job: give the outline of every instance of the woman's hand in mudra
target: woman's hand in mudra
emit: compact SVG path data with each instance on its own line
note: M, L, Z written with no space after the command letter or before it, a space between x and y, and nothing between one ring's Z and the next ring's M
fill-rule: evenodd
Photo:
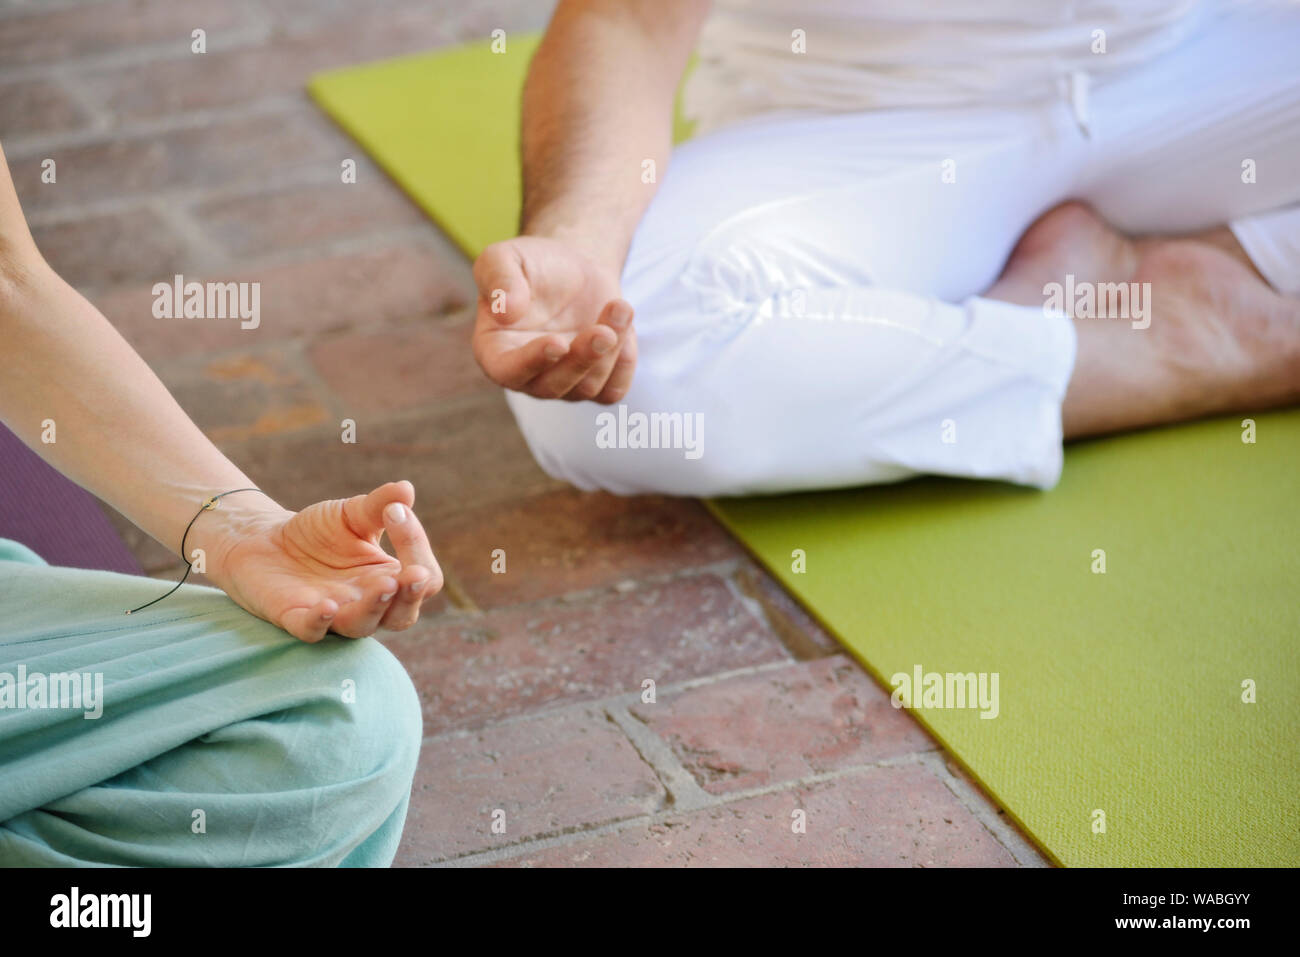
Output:
M423 601L440 591L444 579L426 535L412 508L415 489L406 481L386 484L365 495L316 503L294 514L256 492L242 492L220 499L217 508L199 515L188 543L204 550L206 575L242 607L306 642L317 642L330 632L350 637L366 637L381 628L401 631L417 622ZM386 531L397 557L387 554L378 543Z

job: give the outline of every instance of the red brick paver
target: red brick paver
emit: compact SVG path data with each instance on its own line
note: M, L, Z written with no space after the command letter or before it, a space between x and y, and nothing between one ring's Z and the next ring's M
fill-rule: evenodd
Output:
M561 845L509 859L511 866L856 866L932 867L937 866L1014 866L1015 861L928 770L915 766L877 769L864 774L745 799Z
M519 606L479 616L444 618L384 640L414 677L424 704L426 732L515 715L561 701L599 699L639 691L647 679L662 687L731 670L786 660L786 652L770 629L740 604L719 577L701 575L623 593L612 591L578 601ZM449 566L458 574L462 566Z
M449 735L430 740L424 746L413 792L406 837L397 864L418 865L513 844L535 837L642 816L660 809L666 796L662 785L625 738L600 712L586 710L503 724L468 735Z
M632 713L668 742L674 753L707 792L718 794L749 789L783 781L796 781L817 774L927 750L935 746L911 717L893 708L889 696L847 657L835 656L806 664L739 677L672 695L659 695L655 703L636 705Z
M485 510L469 511L439 528L439 548L463 572L465 584L479 607L498 607L576 591L634 581L739 558L742 551L695 501L648 496L632 499L603 494L585 494L566 488L542 498L511 502ZM493 573L493 552L499 548L504 554L506 574Z

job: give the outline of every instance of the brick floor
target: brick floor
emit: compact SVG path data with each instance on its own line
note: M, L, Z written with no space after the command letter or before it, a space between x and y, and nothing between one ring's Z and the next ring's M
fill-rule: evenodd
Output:
M480 377L466 345L474 295L468 263L347 138L312 106L302 90L311 71L487 36L492 29L537 30L551 7L535 0L381 0L363 5L335 0L0 0L0 133L22 201L45 256L116 323L206 432L271 493L293 507L409 477L449 583L417 629L384 639L412 673L424 705L426 737L399 865L1041 865L1045 861L956 765L694 501L581 494L545 476L531 460L500 394ZM153 282L195 278L262 282L262 326L158 324L150 315ZM175 558L116 517L126 539L151 575L174 571ZM338 182L344 157L359 164L355 186ZM207 32L208 53L191 53L191 30ZM357 444L339 441L344 418L357 423ZM41 163L56 160L57 183L41 183ZM493 549L505 550L506 573L493 571Z
M804 784L682 814L655 817L643 823L509 858L511 866L922 866L1015 866L1015 859L955 798L935 775L922 766L884 767L829 781Z
M628 591L609 590L574 600L523 605L479 615L437 619L385 640L414 678L424 703L426 732L500 719L564 701L600 699L640 690L647 679L660 688L707 676L788 659L786 651L772 631L739 602L723 580L711 574L700 574Z
M632 714L668 743L673 752L707 792L720 795L922 752L934 746L914 720L892 706L888 695L848 658L837 655L810 663L733 678L633 707Z

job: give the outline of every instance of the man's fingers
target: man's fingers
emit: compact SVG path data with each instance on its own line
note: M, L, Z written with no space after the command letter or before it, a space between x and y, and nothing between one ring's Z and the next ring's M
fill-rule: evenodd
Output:
M601 393L596 397L595 401L606 404L618 402L626 396L631 386L637 361L637 343L634 329L630 329L625 337L617 359Z
M571 343L567 354L551 368L534 378L522 391L539 398L552 399L564 397L591 372L601 359L615 349L618 339L606 326L594 326L578 334Z
M616 365L622 357L624 344L631 333L632 307L623 300L613 300L602 311L599 322L613 330L618 337L616 349L610 349L573 388L565 397L574 401L593 400L603 393Z
M485 249L474 263L473 272L480 299L489 314L500 324L509 325L526 316L531 300L530 290L522 259L517 246L508 241L491 245Z
M368 578L361 583L361 597L341 606L333 621L331 628L335 633L354 638L366 637L373 634L396 596L398 584L394 576L385 572Z
M622 340L630 326L632 314L631 307L622 300L612 300L603 308L597 323L577 335L571 344L567 356L528 385L525 391L539 398L557 398L569 396L580 383L584 386L582 392L572 395L576 399L590 399L600 393L617 359Z
M621 299L615 299L606 304L597 322L607 326L615 331L621 337L630 328L634 313L630 304Z
M568 353L568 346L559 335L541 335L522 346L511 349L499 350L497 341L502 337L476 332L474 339L474 355L486 374L499 385L512 390L522 390L533 380L552 367Z
M385 529L384 510L389 504L396 502L410 507L414 502L414 489L411 482L404 480L384 484L367 494L354 496L344 501L343 508L345 520L350 528L363 537L374 539Z

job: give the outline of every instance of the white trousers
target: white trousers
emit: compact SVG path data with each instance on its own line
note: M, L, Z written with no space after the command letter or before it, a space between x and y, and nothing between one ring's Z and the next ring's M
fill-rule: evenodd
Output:
M1075 359L1074 327L1062 314L980 298L1001 272L1018 238L1041 213L1066 199L1081 198L1126 233L1181 233L1228 223L1272 284L1293 294L1300 286L1300 5L1273 1L1239 3L1216 15L1172 53L1101 83L1090 92L1088 136L1065 100L1029 106L883 111L833 115L766 115L681 145L634 239L623 277L624 296L634 305L641 358L624 408L507 396L531 451L546 471L583 489L710 496L838 487L893 481L921 473L997 479L1047 488L1058 481L1062 464L1060 407Z

